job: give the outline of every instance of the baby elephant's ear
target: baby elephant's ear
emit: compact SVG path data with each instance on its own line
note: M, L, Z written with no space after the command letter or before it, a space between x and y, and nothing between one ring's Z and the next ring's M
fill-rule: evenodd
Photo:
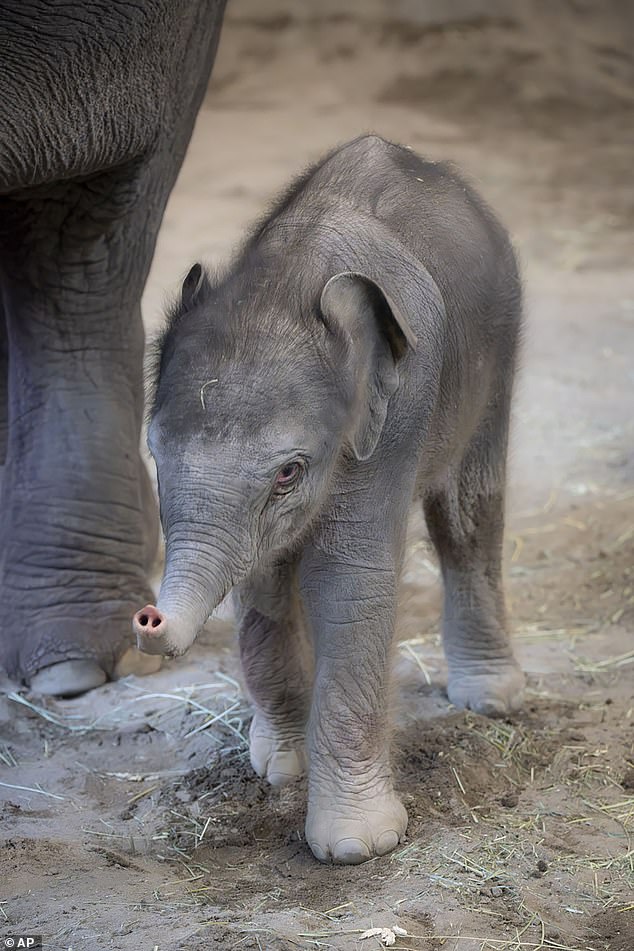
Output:
M202 290L208 285L208 279L204 269L200 263L196 263L191 268L183 282L181 293L181 297L182 307L184 311L189 311L199 302Z
M350 437L353 450L358 460L366 460L372 455L380 438L387 414L389 400L399 386L399 364L409 349L415 349L416 339L407 317L377 282L362 274L354 272L342 272L331 278L322 290L320 306L324 320L334 332L342 331L352 352L351 369L363 390L358 395L358 417L354 420Z

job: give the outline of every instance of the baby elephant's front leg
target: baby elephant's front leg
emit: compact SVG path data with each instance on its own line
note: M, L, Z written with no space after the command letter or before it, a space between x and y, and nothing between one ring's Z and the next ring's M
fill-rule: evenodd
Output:
M316 673L308 734L309 786L306 838L315 856L322 861L357 864L394 849L406 831L407 813L394 792L389 757L387 720L390 658L395 618L397 573L389 555L382 556L382 563L368 566L347 560L334 561L313 550L305 556L302 578L302 592L315 639Z
M240 623L239 634L242 665L249 692L254 705L254 715L250 730L250 757L254 770L273 785L282 785L295 781L303 774L305 766L304 735L310 700L310 661L305 648L293 565L279 565L260 578L252 578L234 591L234 602Z

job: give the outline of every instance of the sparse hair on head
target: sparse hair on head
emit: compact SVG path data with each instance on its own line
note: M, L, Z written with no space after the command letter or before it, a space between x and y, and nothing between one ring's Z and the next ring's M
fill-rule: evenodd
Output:
M220 277L206 266L198 263L191 268L184 279L177 294L172 295L166 306L162 327L151 337L146 346L144 365L145 416L147 424L153 411L158 383L162 367L162 361L167 342L176 331L182 319L189 313L212 300L215 288L219 284Z

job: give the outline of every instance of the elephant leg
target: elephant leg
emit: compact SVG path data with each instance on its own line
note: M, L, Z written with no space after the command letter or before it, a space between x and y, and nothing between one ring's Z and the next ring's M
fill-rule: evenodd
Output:
M160 661L141 654L132 644L131 618L137 606L152 597L145 572L156 526L146 523L156 512L143 486L143 476L149 482L139 452L142 411L142 366L144 338L138 302L154 244L142 237L148 214L125 169L81 183L63 183L2 201L3 223L13 237L1 249L3 301L9 340L9 424L2 489L0 535L0 662L11 676L27 682L39 693L77 694L119 675L155 671ZM133 234L139 235L133 256L127 251Z
M7 329L1 295L0 298L0 498L2 489L2 476L6 454L8 435L8 352Z
M439 556L444 584L443 639L449 670L448 695L453 704L490 716L503 716L520 707L525 678L514 658L507 629L501 566L504 519L505 472L508 411L507 406L483 425L472 441L458 470L449 474L443 485L424 497L424 508L428 529Z
M140 458L140 472L139 476L142 510L144 515L145 545L143 562L146 572L150 573L157 559L160 537L160 525L159 508L153 484L144 461Z
M250 729L250 757L254 770L274 785L282 785L297 780L305 772L304 732L310 704L310 656L303 629L294 566L286 564L269 569L265 576L251 579L233 592L238 617L241 660L246 681L255 709Z
M407 813L394 792L389 753L388 696L398 577L402 560L403 537L408 505L391 512L382 528L376 504L360 511L342 513L331 522L326 538L338 537L337 544L322 548L317 545L306 552L302 564L302 594L315 641L316 669L308 732L309 784L306 839L318 860L354 865L395 849L407 827ZM394 497L398 497L398 484L393 484ZM381 499L391 496L384 491Z

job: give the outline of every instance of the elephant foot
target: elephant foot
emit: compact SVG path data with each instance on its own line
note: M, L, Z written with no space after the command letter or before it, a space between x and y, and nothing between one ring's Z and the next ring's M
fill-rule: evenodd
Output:
M371 786L364 786L362 791L355 789L325 791L316 796L310 796L306 826L306 840L316 858L323 863L359 864L392 851L398 845L406 831L408 821L407 812L391 788L374 793Z
M30 679L30 689L36 694L64 697L70 697L79 695L104 684L108 679L107 674L95 660L70 660L60 662L41 669Z
M76 696L124 676L150 674L160 668L160 658L143 655L135 647L131 621L138 604L154 599L146 574L156 552L158 518L151 483L142 462L131 454L129 480L120 477L112 491L113 499L97 503L92 495L107 495L96 479L71 493L68 487L51 489L15 479L3 485L3 519L0 523L0 548L4 555L0 569L0 664L10 677L28 686L34 693L64 697ZM53 466L43 468L52 480ZM69 483L75 473L64 473ZM123 492L127 484L130 498Z
M135 646L130 646L120 657L115 666L112 679L117 680L130 675L141 676L145 676L156 672L161 669L163 657L154 655L148 655L142 652Z
M282 786L295 782L305 774L306 764L303 731L293 727L287 731L277 730L264 719L261 714L255 714L250 727L250 758L253 768L258 775L266 779L272 786Z
M30 678L30 688L33 693L67 698L77 696L103 685L109 679L107 673L95 659L79 659L59 662L43 668ZM112 679L116 680L129 675L144 676L158 671L161 667L162 657L144 655L135 647L129 647L115 664Z
M451 702L458 707L472 710L477 713L490 717L504 717L520 709L523 702L523 693L525 685L525 676L514 660L505 660L497 665L491 664L484 670L481 665L467 666L452 670L450 674L448 686L448 695Z
M32 586L20 596L15 584L5 586L0 641L0 664L10 677L28 686L34 693L63 697L76 696L114 680L133 674L138 676L152 673L160 669L161 657L143 655L133 646L132 617L137 603L152 595L142 575L113 578L110 573L96 572L87 577L80 573L82 587L74 589L71 584L63 585L64 572L51 573L47 588ZM52 583L54 575L60 579L59 586Z

